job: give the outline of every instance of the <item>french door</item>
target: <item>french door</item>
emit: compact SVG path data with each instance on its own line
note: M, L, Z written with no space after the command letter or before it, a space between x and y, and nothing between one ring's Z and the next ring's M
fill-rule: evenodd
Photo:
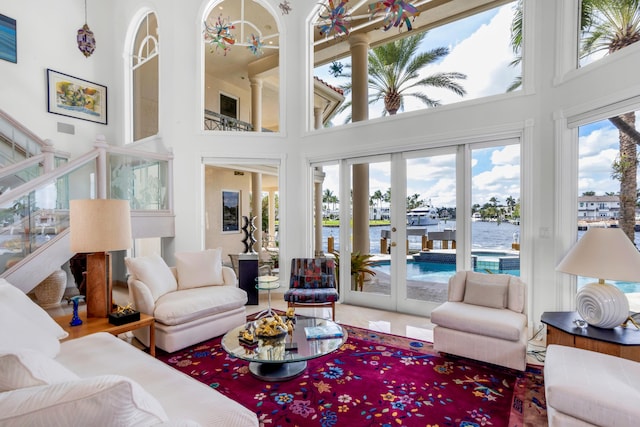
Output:
M339 184L339 204L325 204L338 220L339 226L328 233L340 243L336 245L340 259L339 278L341 298L346 303L399 312L428 316L434 308L446 301L449 278L457 271L477 268L482 272L519 274L519 245L512 244L519 236L520 166L519 158L520 146L518 139L512 138L340 160L331 167L331 173L338 176L325 181ZM362 282L351 268L355 268L366 254L376 275L365 274ZM481 212L486 222L472 222L472 212ZM322 187L326 195L333 194L335 188Z

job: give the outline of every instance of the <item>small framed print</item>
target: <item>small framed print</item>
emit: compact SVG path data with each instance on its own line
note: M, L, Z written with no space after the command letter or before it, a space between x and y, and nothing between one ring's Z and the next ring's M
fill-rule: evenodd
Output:
M232 233L240 231L240 191L222 190L222 232L227 232Z
M91 121L107 125L107 87L102 85L65 74L47 68L48 96L48 112L52 113L84 120Z

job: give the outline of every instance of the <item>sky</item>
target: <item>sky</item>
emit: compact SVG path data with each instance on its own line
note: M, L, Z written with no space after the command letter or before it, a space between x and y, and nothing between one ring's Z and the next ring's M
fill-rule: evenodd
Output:
M468 78L461 82L468 93L464 98L445 90L429 88L428 95L446 104L503 93L520 73L520 68L510 66L514 56L510 43L510 27L513 15L513 4L509 4L430 31L423 43L425 49L444 46L448 47L450 52L443 60L424 69L423 75L454 71L465 73ZM594 191L599 195L609 192L619 192L619 183L611 179L611 165L618 152L618 132L607 120L594 123L579 128L579 194L588 191ZM519 155L519 146L511 145L473 151L472 203L485 204L494 196L500 204L505 204L506 198L510 196L517 200L520 196ZM438 207L455 207L455 164L453 155L409 160L408 164L407 195L420 194L420 198ZM390 167L388 162L370 165L370 195L379 190L384 194L390 187ZM338 166L325 167L326 176L324 187L338 195ZM338 86L345 83L346 78L336 78L328 73L328 65L315 70L316 75L328 83ZM418 100L406 99L404 111L413 111L425 108ZM370 110L370 117L380 117L382 106ZM333 120L337 126L344 122L344 115Z

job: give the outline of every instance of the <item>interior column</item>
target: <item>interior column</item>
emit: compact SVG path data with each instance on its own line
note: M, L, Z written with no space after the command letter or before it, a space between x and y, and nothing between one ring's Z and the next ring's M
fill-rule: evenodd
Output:
M249 77L251 93L251 123L255 132L262 132L262 94L263 82L261 78L257 77Z
M252 191L251 204L251 211L253 216L255 217L254 224L256 228L254 235L256 242L254 246L254 250L259 253L262 247L262 178L262 174L253 172L251 176L251 187Z

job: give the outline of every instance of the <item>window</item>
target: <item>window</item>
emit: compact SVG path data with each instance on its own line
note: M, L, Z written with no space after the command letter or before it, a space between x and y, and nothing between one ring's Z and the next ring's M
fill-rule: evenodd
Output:
M618 51L640 40L640 4L634 0L604 1L582 0L580 10L579 20L580 24L578 50L579 66L584 66L600 59L607 55Z
M203 130L277 132L280 127L280 114L279 83L280 79L279 36L277 19L261 4L261 0L224 0L211 2L211 7L205 12L202 20L203 34L202 48L204 61L203 116Z
M637 176L637 144L631 135L618 127L621 121L631 125L634 130L637 111L631 111L611 118L586 124L579 127L578 166L578 196L580 204L580 199L589 198L595 212L590 217L579 215L578 228L578 239L591 227L618 227L633 237L634 243L637 247L640 243L640 227L635 223L639 216L637 190L640 186ZM640 292L640 283L612 282L626 293ZM593 280L590 278L578 277L578 289ZM631 311L639 311L640 305L630 298Z
M326 14L322 6L313 22L314 38L314 85L318 79L330 88L344 89L345 100L335 111L334 117L323 117L326 126L339 125L351 121L351 75L358 76L358 71L351 69L351 50L349 39L356 33L369 32L372 47L369 51L369 78L377 83L369 85L368 96L369 106L368 117L373 118L413 111L499 94L519 89L522 83L521 70L522 27L521 23L522 5L518 0L502 6L471 15L472 10L468 10L465 17L445 24L449 19L435 20L434 15L452 13L447 5L433 6L431 1L420 4L420 15L414 18L412 32L402 31L402 39L395 39L398 49L386 48L383 42L398 35L395 28L385 32L381 31L379 21L369 19L371 14L352 10L351 32L347 35L336 32L327 33L327 21L321 17ZM406 51L413 52L412 58L418 58L419 54L429 54L428 59L421 59L416 78L408 80L394 91L396 78L388 73L388 64L397 64L399 59L391 56ZM437 87L427 82L417 87L409 87L430 76L432 81L448 82ZM408 63L403 67L397 67L398 72L408 69ZM512 38L512 30L519 35ZM425 32L427 26L433 28ZM318 97L317 90L313 97Z
M136 141L157 134L159 129L158 117L159 113L159 75L158 58L159 54L158 45L158 26L156 16L152 11L144 16L138 27L133 46L131 60L132 86L132 109L133 123L132 140Z

